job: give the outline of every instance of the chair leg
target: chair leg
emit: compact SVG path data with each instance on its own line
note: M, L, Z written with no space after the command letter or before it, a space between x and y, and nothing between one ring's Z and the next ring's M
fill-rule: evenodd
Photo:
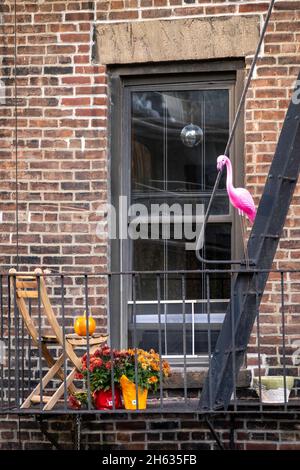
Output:
M53 366L56 362L45 344L42 344L42 349L43 355L48 365L49 366ZM60 367L56 372L56 376L62 381L64 380L64 373L62 369ZM70 393L74 393L76 392L76 388L72 383L69 388Z
M63 363L64 359L64 354L62 354L57 360L54 364L45 375L42 380L42 389L43 391L46 386L53 378L61 367ZM39 383L26 399L22 405L21 408L29 408L31 404L31 399L33 396L40 395L41 392L40 383Z
M46 405L44 406L43 411L48 411L52 409L63 394L64 392L65 383L63 382L52 396ZM69 375L66 378L66 386L69 387L72 383L75 377L77 370L76 368L73 368Z

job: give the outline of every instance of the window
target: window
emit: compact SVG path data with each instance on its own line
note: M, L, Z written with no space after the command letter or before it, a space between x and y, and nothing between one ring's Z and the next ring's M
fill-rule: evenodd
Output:
M112 268L124 271L175 271L161 276L161 302L162 347L164 355L179 362L183 352L182 276L175 273L179 270L194 271L206 267L197 260L194 250L187 250L183 224L187 221L195 231L198 216L196 205L202 203L206 209L217 174L216 159L225 149L237 97L241 63L237 61L231 69L220 73L206 71L189 73L165 74L148 75L144 69L135 75L134 70L123 72L115 69L111 74L112 107L111 120L112 137L111 156L112 178L112 198L116 206L119 195L128 196L131 205L142 205L149 211L139 218L140 238L117 241L112 249ZM207 281L202 273L187 274L184 282L186 303L186 351L190 360L204 358L208 350L207 319ZM208 259L226 260L238 255L238 236L234 214L229 204L223 175L206 231L203 256ZM157 277L146 273L136 278L134 289L137 345L146 349L158 347ZM119 302L121 313L120 322L114 322L114 330L122 347L133 344L133 313L132 282L124 275L120 283L114 282L114 316ZM209 278L212 339L213 347L223 320L230 293L230 279L226 273L214 273ZM191 147L182 138L182 129L191 124L202 129L203 137L197 145ZM235 156L240 144L236 141L230 156L237 175L241 173ZM180 216L171 213L167 219L164 213L165 208L171 208L175 204L182 209ZM153 226L152 207L160 207ZM211 269L230 268L225 265L210 265ZM181 225L183 237L178 238L178 229ZM187 217L185 212L187 205L190 209ZM127 223L133 222L129 213Z

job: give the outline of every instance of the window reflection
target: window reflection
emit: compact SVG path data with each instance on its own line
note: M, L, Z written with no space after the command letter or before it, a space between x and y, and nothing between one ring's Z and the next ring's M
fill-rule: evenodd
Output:
M158 92L132 92L132 192L171 191L186 193L211 191L216 177L216 156L223 152L227 142L229 123L229 96L228 89L222 90L182 91ZM179 137L183 127L192 122L204 131L204 138L202 143L193 148L185 146ZM224 189L225 183L223 178L220 185L220 189Z

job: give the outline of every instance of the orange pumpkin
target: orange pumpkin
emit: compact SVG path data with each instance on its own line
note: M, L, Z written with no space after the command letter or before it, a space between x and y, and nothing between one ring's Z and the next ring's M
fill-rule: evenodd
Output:
M75 319L74 328L75 333L79 335L80 336L86 336L87 334L87 330L86 326L87 326L86 312L84 312L84 315ZM89 315L88 322L89 335L93 335L95 331L96 327L96 323L94 319L91 315Z

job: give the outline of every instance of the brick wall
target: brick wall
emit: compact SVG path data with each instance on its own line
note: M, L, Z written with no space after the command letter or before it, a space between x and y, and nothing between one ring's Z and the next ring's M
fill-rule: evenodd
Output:
M217 450L218 447L210 432L206 423L201 415L185 414L145 414L132 416L125 414L111 415L104 415L93 418L83 417L81 425L81 449L88 450L162 450L166 451L179 450L185 451L200 450ZM241 450L300 450L300 435L299 414L280 414L273 413L263 415L239 414L232 418L220 415L211 420L214 427L224 446L229 449L230 439L234 438L234 448ZM0 424L1 433L0 450L22 449L30 450L53 449L46 437L41 433L39 423L34 419L27 416L21 419L20 423L14 419L1 419ZM75 427L74 418L56 417L46 417L45 426L51 437L57 441L62 449L74 449Z
M105 238L99 239L94 233L99 218L95 209L108 199L107 125L107 88L106 69L93 59L93 26L95 21L150 20L154 18L171 18L221 15L260 15L261 21L269 3L262 1L123 0L108 1L17 0L17 29L18 51L17 68L18 110L19 247L21 269L42 264L54 270L99 272L107 269L109 263ZM282 124L293 84L299 69L300 33L300 2L277 0L264 43L263 54L257 66L245 109L245 153L246 183L258 203ZM2 213L2 222L0 226L0 263L3 270L15 263L16 246L14 122L14 4L13 0L2 0L0 7L1 22L0 29L0 78L5 85L5 102L0 105L0 150L1 168L0 209ZM263 368L270 371L281 364L281 335L279 295L280 283L278 277L271 275L261 309L262 316L261 337ZM298 186L285 226L285 238L281 241L274 267L299 268L300 250L300 195ZM290 373L299 375L291 357L299 337L299 280L297 276L288 276L289 288L286 299ZM257 365L257 340L254 334L249 349L249 367ZM102 324L105 329L105 310L95 305L93 313L102 317ZM92 286L91 295L97 296L96 288ZM252 58L247 57L246 62L248 67Z

